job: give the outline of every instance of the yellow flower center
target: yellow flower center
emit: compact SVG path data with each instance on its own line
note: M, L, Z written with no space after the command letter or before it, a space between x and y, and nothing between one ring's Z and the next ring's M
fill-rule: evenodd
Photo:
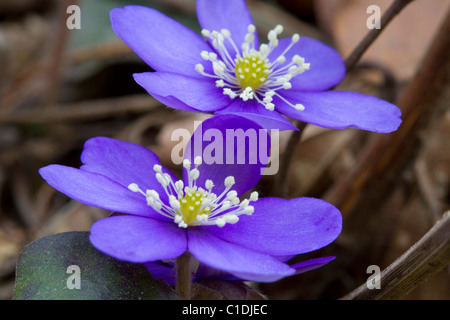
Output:
M208 215L211 211L211 207L207 206L202 208L202 204L203 200L205 200L208 193L204 190L200 188L197 191L195 187L193 188L186 188L186 193L184 197L179 196L180 208L176 213L181 216L186 224L188 225L197 220L197 217L203 215Z
M267 59L263 58L260 52L253 51L248 54L245 54L241 57L236 58L235 63L236 61L235 74L236 78L243 89L250 87L255 90L262 86L267 80L270 72L270 64Z

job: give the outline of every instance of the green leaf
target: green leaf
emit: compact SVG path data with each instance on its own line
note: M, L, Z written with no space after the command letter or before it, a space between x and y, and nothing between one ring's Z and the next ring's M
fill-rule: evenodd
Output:
M155 280L143 265L119 261L100 252L91 245L88 232L66 232L39 239L25 247L18 261L16 271L16 280L13 299L20 300L120 300L152 299L156 300L168 299L173 300L182 298L169 287L163 280Z
M134 0L131 4L129 0L79 0L81 15L81 29L76 29L70 30L69 49L73 49L95 45L106 42L115 41L120 41L119 37L115 34L111 26L110 15L110 11L114 8L122 7L128 5L139 5L153 8L169 16L183 24L189 28L193 29L199 33L201 29L195 14L188 14L184 11L177 10L175 6L166 3L162 1ZM182 5L195 8L195 1L189 0L190 4L187 2Z

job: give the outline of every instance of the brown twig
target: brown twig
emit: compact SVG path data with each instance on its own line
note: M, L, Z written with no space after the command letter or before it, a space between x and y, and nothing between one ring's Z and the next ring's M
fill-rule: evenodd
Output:
M324 152L317 161L314 166L309 173L308 178L303 184L299 191L301 192L298 196L305 195L313 195L321 192L318 190L323 190L324 186L326 182L329 172L328 170L342 152L344 150L353 142L361 132L357 130L349 130L342 133L342 135L338 135L337 139L334 140L333 145ZM292 195L296 197L295 193Z
M403 114L403 123L396 132L386 135L377 135L361 153L353 169L336 183L325 198L325 200L337 205L348 222L345 227L365 228L365 236L359 239L360 254L368 257L367 246L380 231L368 228L370 222L377 218L381 206L400 184L402 175L415 161L423 144L423 131L428 129L433 120L438 119L448 105L448 85L450 81L450 61L447 56L450 49L450 11L425 56L414 78L403 91L397 102ZM449 222L448 214L437 230L433 228L422 242L414 247L383 274L386 286L382 294L370 293L361 293L361 287L345 296L349 298L359 298L394 299L402 296L426 279L430 275L441 269L441 264L448 263L449 253Z
M44 123L90 120L131 112L140 113L145 113L153 110L162 104L147 94L129 95L128 96L102 99L91 101L62 104L53 110L34 110L14 113L6 115L0 118L0 123L17 124Z
M393 4L388 9L383 16L380 23L381 27L380 29L372 29L357 46L345 61L347 73L353 69L364 53L369 47L398 13L409 3L414 0L395 0ZM273 192L283 197L287 197L287 184L286 180L292 160L295 148L301 139L301 135L308 124L300 122L298 125L299 131L293 131L288 141L287 146L283 155L282 158L280 169L274 181Z
M346 65L347 72L353 69L362 56L370 46L378 37L381 33L386 27L393 18L409 4L412 0L395 0L391 6L387 10L383 15L380 22L380 29L375 28L370 31L357 46L345 61Z
M441 111L439 100L447 100L443 95L447 94L447 86L450 81L448 73L450 62L447 55L450 50L450 41L448 37L450 30L450 11L446 19L426 55L414 78L403 91L396 103L402 111L403 122L398 130L390 134L378 135L372 140L360 154L355 165L350 172L346 173L327 193L326 200L340 207L342 211L350 211L359 197L365 193L370 193L367 188L377 191L379 200L383 196L381 191L386 192L392 190L388 185L394 183L393 179L400 176L400 172L415 159L422 142L421 133Z
M57 10L57 19L56 24L57 36L48 60L48 81L47 94L44 106L47 109L53 109L56 103L58 95L61 74L63 67L66 50L66 46L69 36L68 28L66 26L66 11L68 6L72 4L76 4L78 0L66 0L59 3Z
M436 195L436 191L429 176L429 172L425 162L423 159L419 159L416 163L414 168L414 172L416 177L418 187L420 194L430 211L433 221L436 221L442 211L442 205Z
M298 131L293 131L288 141L280 161L281 165L277 174L274 180L274 184L272 192L273 195L277 195L281 197L286 197L288 190L288 183L287 179L288 173L295 149L301 139L301 137L307 125L307 123L299 121L297 125Z
M448 211L422 238L386 269L381 272L379 276L379 289L368 286L364 284L342 298L342 300L391 300L400 298L408 293L413 289L444 268L450 263L450 211Z

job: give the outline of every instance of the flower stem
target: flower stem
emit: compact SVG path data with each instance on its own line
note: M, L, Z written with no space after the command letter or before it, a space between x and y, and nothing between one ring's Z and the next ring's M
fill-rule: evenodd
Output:
M301 139L302 134L307 125L307 123L298 120L297 125L298 131L292 131L282 156L280 169L278 173L275 178L273 189L274 195L282 197L286 197L288 192L288 183L287 179L290 166L294 153L296 146Z
M176 273L177 278L176 287L176 291L181 294L184 300L189 300L191 296L191 277L192 273L191 266L191 255L187 250L184 254L176 258Z

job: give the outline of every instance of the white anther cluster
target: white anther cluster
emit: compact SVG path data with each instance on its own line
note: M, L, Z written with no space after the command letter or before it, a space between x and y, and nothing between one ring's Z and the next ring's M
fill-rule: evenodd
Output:
M219 196L212 192L215 186L213 180L206 179L204 188L197 186L196 182L200 175L199 167L203 164L201 157L194 158L194 168L191 169L191 162L185 158L182 165L187 172L187 185L185 186L183 180L173 181L169 173L164 173L161 165L155 165L154 168L156 178L163 188L168 200L162 200L159 194L154 190L150 190L142 191L136 183L131 183L127 188L133 192L140 193L146 197L147 204L160 214L171 219L180 227L204 225L215 225L222 227L227 223L232 224L237 223L241 214L251 215L255 208L250 203L258 200L258 192L253 192L248 199L240 200L237 195L236 191L231 189L235 182L234 176L229 176L223 180L225 188Z
M268 33L268 43L261 44L259 48L255 48L255 25L250 25L240 50L232 38L231 31L224 29L217 31L202 30L202 35L209 41L217 52L201 51L201 58L212 63L213 74L206 73L203 64L197 64L195 68L202 75L216 79L215 83L217 87L223 88L223 94L227 95L232 99L238 97L245 101L255 99L269 110L274 110L273 96L276 96L297 110L304 110L304 106L300 104L295 105L286 100L277 92L281 89L289 90L292 86L291 79L296 76L301 74L310 68L310 63L305 63L305 59L295 54L290 61L286 61L285 55L300 38L298 34L292 35L291 42L281 54L269 61L268 57L279 44L278 36L283 32L283 26L278 25Z

